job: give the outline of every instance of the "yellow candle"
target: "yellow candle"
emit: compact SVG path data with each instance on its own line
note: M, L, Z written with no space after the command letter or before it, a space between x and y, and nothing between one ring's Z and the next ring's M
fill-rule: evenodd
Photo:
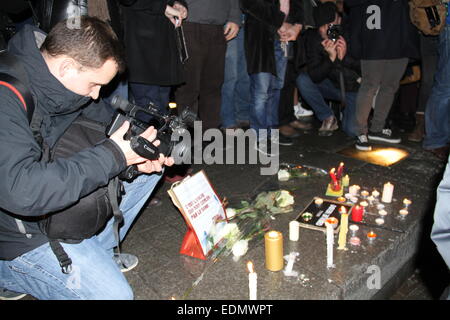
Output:
M345 175L342 179L342 183L343 187L348 187L350 182L350 179L348 175Z
M348 215L347 213L343 213L341 214L340 233L339 231L338 248L340 250L345 250L346 248L346 240L348 229Z
M277 231L268 231L265 235L265 248L266 268L271 271L278 271L282 270L284 266L283 255L283 238L281 233Z

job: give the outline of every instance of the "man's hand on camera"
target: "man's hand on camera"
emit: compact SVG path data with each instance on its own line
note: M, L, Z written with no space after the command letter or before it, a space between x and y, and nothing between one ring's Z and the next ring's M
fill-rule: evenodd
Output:
M323 40L322 43L321 43L325 50L328 54L331 61L333 62L336 60L337 54L337 48L336 50L337 43L329 39L325 39L327 40Z
M339 60L343 60L346 54L347 50L347 45L345 40L341 35L338 40L336 42L336 46L337 56Z
M137 164L139 171L149 173L162 170L162 166L165 165L169 166L173 165L174 161L171 157L166 158L161 153L159 159L151 161L140 156L131 149L130 141L124 140L124 136L128 130L130 125L128 121L125 121L121 127L117 131L112 134L110 138L117 144L124 154L127 162L127 166ZM158 131L151 126L140 135L142 137L151 142L156 146L160 144L159 140L155 140Z

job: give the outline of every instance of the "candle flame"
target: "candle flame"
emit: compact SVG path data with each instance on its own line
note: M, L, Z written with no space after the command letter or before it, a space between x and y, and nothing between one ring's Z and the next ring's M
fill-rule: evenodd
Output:
M172 295L171 300L176 300L174 296L173 297Z
M344 163L342 162L340 162L340 167L344 166Z
M251 273L255 272L254 271L253 267L253 263L250 261L248 261L247 266L248 271Z
M339 210L340 213L342 214L346 214L347 212L345 207L343 206L341 206Z
M278 232L276 231L270 231L268 234L269 237L274 239L278 238Z
M330 171L330 173L334 173L336 169L334 168L333 167Z

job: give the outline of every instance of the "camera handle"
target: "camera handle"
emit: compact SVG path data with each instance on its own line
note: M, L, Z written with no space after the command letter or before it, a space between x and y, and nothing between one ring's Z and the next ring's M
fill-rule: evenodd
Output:
M159 149L151 143L151 142L140 136L134 136L130 138L130 144L133 151L142 157L147 159L150 160L157 160L159 157Z

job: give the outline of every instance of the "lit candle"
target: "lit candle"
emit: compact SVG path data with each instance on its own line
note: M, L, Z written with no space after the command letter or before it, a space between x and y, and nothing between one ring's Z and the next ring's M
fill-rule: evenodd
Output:
M406 198L403 200L403 203L405 207L406 210L409 206L410 204L411 206L412 201Z
M335 168L332 168L329 173L330 176L332 180L332 188L334 191L338 191L340 190L340 186L335 173Z
M382 197L381 201L385 203L391 203L392 201L394 186L394 185L389 182L385 183L383 189Z
M336 177L337 177L338 180L341 180L343 172L344 167L344 163L342 162L341 162L338 168Z
M344 197L338 197L337 200L339 202L346 202L346 198Z
M327 268L332 268L334 267L333 260L333 248L334 240L333 229L332 224L327 220L329 220L328 218L325 222L326 228L326 234L327 254Z
M356 236L356 232L360 229L359 228L357 225L353 224L349 226L349 228L352 233L351 235L352 237Z
M323 203L323 199L321 198L316 198L314 202L315 202L316 206L320 208L320 207Z
M368 197L369 196L369 192L367 190L363 190L362 192L361 190L361 195L364 199Z
M326 220L326 222L327 220L329 224L332 224L330 225L334 228L333 229L337 227L339 221L338 219L334 217L331 217Z
M381 210L378 211L378 212L380 216L386 216L387 215L387 211L383 209Z
M348 175L345 175L342 179L342 183L343 187L348 187L350 182L350 179Z
M353 185L349 187L349 193L354 196L358 195L360 188L358 185Z
M385 220L384 219L380 217L381 218L376 218L375 221L377 225L381 225L384 224Z
M283 238L281 233L277 231L271 231L266 232L265 237L265 256L266 260L265 263L267 269L271 271L278 271L282 269L284 265L283 256Z
M341 216L340 229L338 242L339 246L338 247L339 250L346 250L346 246L348 227L348 215L346 211L345 207L341 207Z
M292 241L298 241L299 237L299 226L300 226L298 221L294 220L289 223L289 239Z
M372 191L372 195L374 198L378 198L380 194L376 189Z
M367 234L367 237L369 241L369 243L371 243L375 240L377 236L375 232L371 231Z
M367 206L368 208L368 202L366 201L362 201L361 200L360 205L363 209L363 215L366 211Z
M373 205L373 203L375 199L372 195L370 196L368 196L367 199L369 201L369 205Z
M363 216L363 212L364 208L359 205L355 205L352 209L351 212L351 216L353 221L358 222L362 221Z
M406 217L409 213L407 209L401 209L400 211L399 209L399 213L401 217Z
M247 266L249 273L249 299L252 300L257 300L257 275L253 268L253 264L250 260L247 264Z

